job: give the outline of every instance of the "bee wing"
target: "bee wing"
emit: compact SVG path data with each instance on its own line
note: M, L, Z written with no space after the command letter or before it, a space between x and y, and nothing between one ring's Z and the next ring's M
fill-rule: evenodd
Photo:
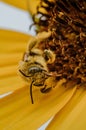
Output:
M36 44L37 41L36 41L35 37L34 37L30 39L28 43L27 51L31 52L32 48L34 48Z
M51 32L41 32L37 34L38 35L32 38L31 39L28 44L28 50L30 53L33 48L37 48L38 47L40 42L47 38L51 35Z
M46 31L38 33L37 38L39 41L39 42L49 37L50 35L51 37L51 31L47 32Z

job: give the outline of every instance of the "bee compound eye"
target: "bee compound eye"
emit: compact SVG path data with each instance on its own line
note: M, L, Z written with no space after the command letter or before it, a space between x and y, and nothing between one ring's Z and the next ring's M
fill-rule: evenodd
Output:
M42 72L42 69L36 66L31 66L33 67L30 67L28 71L30 75L31 74L34 74L38 72Z

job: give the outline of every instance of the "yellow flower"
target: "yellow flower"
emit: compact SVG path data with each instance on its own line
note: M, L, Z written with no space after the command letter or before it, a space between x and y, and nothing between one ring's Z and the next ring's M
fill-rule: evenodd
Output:
M39 88L37 90L34 86L33 93L35 94L33 94L35 102L34 104L31 104L31 101L29 91L29 83L24 82L21 78L17 73L18 69L18 64L21 59L23 54L26 49L27 44L31 36L26 34L21 33L14 31L0 29L0 97L4 94L10 93L6 96L0 99L0 130L28 130L28 129L32 130L36 130L49 120L52 118L51 122L49 124L46 129L47 130L85 130L86 128L86 87L86 83L82 84L81 85L81 86L77 85L71 81L67 83L66 87L63 83L65 80L63 79L57 83L54 89L50 92L46 94L44 94L40 93ZM3 0L3 2L6 2L20 8L28 11L29 10L31 14L35 14L37 5L39 2L39 0L28 0L28 9L27 6L27 0Z

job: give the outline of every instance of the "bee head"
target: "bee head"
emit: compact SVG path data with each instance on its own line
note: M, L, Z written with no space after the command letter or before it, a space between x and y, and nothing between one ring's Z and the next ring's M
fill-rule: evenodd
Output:
M31 101L33 105L33 100L32 91L32 87L33 85L39 87L44 85L45 84L45 80L49 77L50 77L50 76L47 71L38 65L34 64L35 65L31 65L27 67L24 67L28 69L25 70L19 69L19 72L25 77L23 78L30 79L31 82L30 87L30 91Z
M19 70L19 71L22 75L28 79L29 78L32 82L33 80L33 85L38 86L43 86L45 81L49 76L50 78L50 74L48 74L47 70L46 70L39 66L35 64L33 65L28 66L26 72L24 69L24 71L20 69Z

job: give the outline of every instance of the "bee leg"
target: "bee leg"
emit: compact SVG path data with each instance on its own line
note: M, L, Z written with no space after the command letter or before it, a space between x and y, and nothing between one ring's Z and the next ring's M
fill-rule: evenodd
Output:
M42 87L40 90L42 93L47 93L51 91L52 87L46 88L46 84L43 89Z

